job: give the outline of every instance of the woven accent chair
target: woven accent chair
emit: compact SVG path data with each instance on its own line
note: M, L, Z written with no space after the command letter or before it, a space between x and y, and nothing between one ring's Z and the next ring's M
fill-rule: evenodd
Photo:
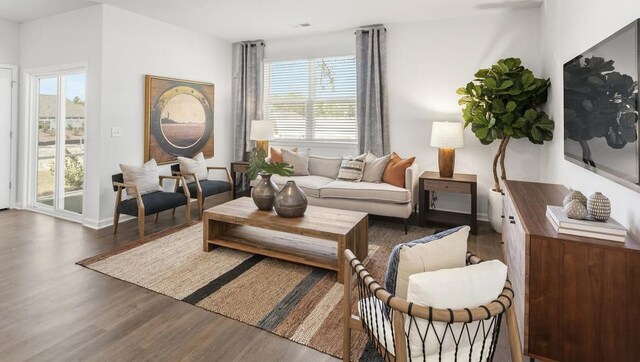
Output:
M190 194L190 198L197 199L199 219L202 219L204 203L204 199L208 197L213 197L220 198L221 203L232 200L235 193L232 179L227 167L207 167L207 171L216 170L225 171L228 182L217 180L198 180L198 176L193 173L180 172L180 164L174 164L170 166L173 176L192 177L194 181L188 183L187 186ZM183 192L176 183L176 192Z
M160 187L165 179L174 179L176 183L176 187L181 184L183 189L183 193L158 191L145 194L141 194L134 183L124 182L123 173L112 175L113 188L116 193L114 215L113 234L117 233L120 214L130 215L138 218L138 223L140 239L143 242L145 235L144 231L145 225L145 216L153 214L156 214L156 222L160 212L171 209L175 212L175 208L181 206L185 205L186 218L185 225L190 223L190 210L189 203L190 195L183 176L159 176ZM135 198L122 200L122 190L128 188L135 190Z
M510 308L514 294L508 278L499 297L489 304L472 309L439 309L415 304L390 294L378 283L351 251L347 249L344 253L345 257L344 290L344 338L343 361L350 361L351 339L351 330L364 332L385 361L393 362L416 361L492 361L496 350L502 317L508 311L514 311ZM517 336L514 319L507 315L512 360L518 362L523 359L514 347ZM354 271L358 296L358 316L352 314L352 305L353 275ZM483 262L479 258L467 251L466 265Z

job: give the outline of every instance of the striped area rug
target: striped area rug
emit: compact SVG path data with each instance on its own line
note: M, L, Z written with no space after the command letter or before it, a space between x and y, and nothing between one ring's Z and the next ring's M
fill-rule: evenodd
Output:
M339 358L342 358L342 285L336 282L336 273L316 268L219 247L208 253L202 252L202 222L143 243L136 243L77 263L88 268L257 327ZM406 236L401 225L372 221L369 232L369 259L366 265L368 270L382 282L390 252L397 243L408 241L433 233L431 229L411 228ZM369 353L366 334L353 332L352 356L355 360L368 357Z

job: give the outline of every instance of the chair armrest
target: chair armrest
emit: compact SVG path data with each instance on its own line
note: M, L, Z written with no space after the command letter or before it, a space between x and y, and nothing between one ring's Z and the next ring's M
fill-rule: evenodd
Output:
M118 194L116 195L120 196L122 188L128 188L134 190L135 195L137 204L138 205L139 215L144 213L144 206L142 198L140 193L137 187L134 183L128 182L121 183L119 182L113 182L113 185L117 187L118 189ZM121 201L119 200L115 200L119 203Z
M411 191L412 198L412 202L414 205L417 203L418 187L419 175L420 177L419 170L419 166L415 160L412 165L405 170L405 189Z
M175 179L177 184L181 182L184 193L187 197L188 201L190 198L190 194L188 189L187 184L183 176L175 176L161 175L159 176L160 182L161 187L162 185L164 180L167 179Z
M208 171L213 170L224 170L226 174L228 181L231 184L233 184L233 182L229 171L227 167L219 166L211 166L207 167L207 169Z

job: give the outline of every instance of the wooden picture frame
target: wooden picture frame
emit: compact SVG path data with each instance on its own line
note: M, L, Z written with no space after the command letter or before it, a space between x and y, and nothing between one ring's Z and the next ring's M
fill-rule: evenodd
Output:
M145 75L145 127L144 160L146 162L153 158L159 164L166 164L175 162L179 156L192 157L201 152L208 158L214 156L214 116L215 88L214 84L210 83L163 77L150 75Z

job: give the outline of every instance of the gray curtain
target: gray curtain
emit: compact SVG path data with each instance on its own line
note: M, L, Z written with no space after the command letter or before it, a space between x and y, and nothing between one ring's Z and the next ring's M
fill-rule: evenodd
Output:
M261 120L263 115L263 72L264 50L265 45L262 40L233 43L233 81L232 85L233 97L233 116L235 124L235 132L234 147L236 160L242 160L245 152L250 151L253 147L253 143L249 138L251 123L252 120Z
M358 140L360 153L371 152L379 156L390 154L390 145L388 111L386 70L387 66L386 53L386 28L382 26L372 26L358 29L356 33L357 105Z

